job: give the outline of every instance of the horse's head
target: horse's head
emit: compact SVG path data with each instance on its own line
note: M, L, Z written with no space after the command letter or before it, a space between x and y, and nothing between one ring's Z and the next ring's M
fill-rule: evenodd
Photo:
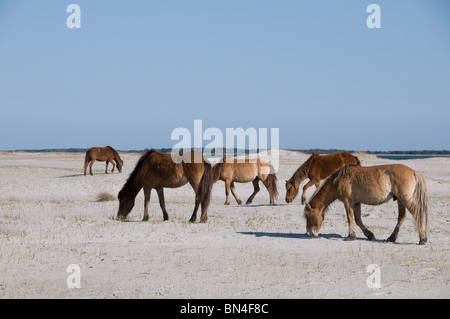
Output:
M307 221L306 228L307 234L312 237L316 237L318 234L324 219L323 212L316 208L314 208L309 204L311 203L306 203L305 205L304 214Z
M117 167L120 174L122 171L122 167L124 162L121 160L117 162Z
M295 182L287 181L286 182L286 197L285 199L287 203L291 203L296 197L299 191L299 185L295 185Z
M134 197L130 196L126 196L125 191L121 190L118 195L119 203L119 208L117 216L117 220L124 220L130 212L134 206Z

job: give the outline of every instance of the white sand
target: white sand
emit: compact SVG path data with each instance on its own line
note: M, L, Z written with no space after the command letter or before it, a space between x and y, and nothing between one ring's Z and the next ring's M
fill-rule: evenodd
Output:
M104 174L104 163L94 163L94 176L82 176L84 154L48 153L0 153L0 298L266 298L449 298L450 158L441 158L400 161L384 160L358 153L363 165L400 162L423 173L426 177L431 204L429 219L429 242L424 246L415 245L419 239L410 214L403 225L396 244L384 242L396 225L397 207L395 201L376 207L363 206L363 220L378 240L370 243L356 227L358 239L352 242L342 241L348 231L343 203L335 202L328 211L319 238L310 239L305 233L305 221L299 197L289 205L284 202L285 193L284 182L308 156L300 153L281 150L281 166L278 174L280 195L275 206L268 205L269 197L264 185L251 206L238 206L231 196L231 206L225 206L224 183L220 182L215 185L207 224L188 223L193 208L194 192L188 185L178 189L166 189L165 194L170 220L163 223L156 192L152 192L149 222L140 222L143 212L143 194L139 194L128 223L113 220L117 212L118 201L95 203L95 196L102 190L116 195L139 158L139 154L120 154L125 162L124 173ZM381 289L371 289L366 285L367 267L370 263L381 266ZM66 271L69 264L79 264L81 271L81 289L68 289L66 282L69 275ZM252 192L252 184L236 184L237 193L244 202ZM306 195L311 196L315 188L311 187Z

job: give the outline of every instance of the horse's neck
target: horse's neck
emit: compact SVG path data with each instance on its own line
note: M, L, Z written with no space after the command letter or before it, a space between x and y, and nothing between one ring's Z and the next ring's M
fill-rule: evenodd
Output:
M309 174L313 159L313 155L310 155L312 156L300 166L293 175L290 180L290 182L295 182L297 189L301 183L309 176Z
M307 178L309 169L310 168L306 169L303 164L294 174L289 181L289 182L293 182L296 186L298 188L301 183Z
M123 187L121 191L126 197L135 198L142 188L143 186L139 181L138 176L136 175L131 177L132 179L127 181Z
M337 197L336 184L332 182L334 181L328 180L319 188L319 189L314 196L310 202L311 206L325 210L331 203L337 199Z

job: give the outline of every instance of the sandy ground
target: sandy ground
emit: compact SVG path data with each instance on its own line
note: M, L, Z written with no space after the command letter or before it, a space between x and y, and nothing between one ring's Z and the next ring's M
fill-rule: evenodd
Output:
M357 154L364 165L400 162L423 173L426 177L431 204L429 219L429 242L424 246L415 245L419 239L410 214L403 225L396 244L384 242L395 226L397 215L396 203L391 201L378 207L363 206L363 221L378 239L373 242L367 241L360 229L356 227L358 239L352 242L343 241L348 231L344 208L341 202L334 202L327 213L319 238L309 238L305 233L305 221L299 197L291 204L285 204L284 182L309 155L282 150L280 169L278 173L280 194L275 206L268 205L269 197L263 186L252 205L238 206L232 197L230 206L225 206L224 183L220 182L215 185L207 224L187 223L193 208L194 193L189 185L176 189L166 189L165 194L170 220L163 222L156 192L152 192L149 222L140 222L143 212L143 194L139 194L129 222L114 221L118 206L118 201L96 202L96 195L101 191L117 194L138 159L139 154L122 154L125 164L123 173L104 174L104 162L94 164L94 176L82 176L84 154L48 153L0 153L0 298L449 298L450 158L441 158L400 161L384 160L364 154ZM381 289L370 289L365 282L371 274L366 269L372 263L380 266ZM80 266L80 288L68 289L67 280L70 275L66 268L73 263ZM244 201L252 192L252 184L236 184L237 193ZM306 195L311 196L315 188L311 187Z

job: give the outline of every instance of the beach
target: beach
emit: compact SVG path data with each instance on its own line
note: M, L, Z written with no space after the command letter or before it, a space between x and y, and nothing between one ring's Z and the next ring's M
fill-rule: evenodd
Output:
M357 240L349 242L343 239L349 234L344 205L336 200L328 210L318 238L310 238L306 233L306 223L299 195L290 205L285 202L285 182L310 155L294 151L281 150L278 177L279 196L275 205L269 205L269 194L263 185L251 205L238 205L230 194L231 205L225 206L224 183L220 181L214 185L207 223L188 223L194 207L194 192L188 184L178 189L164 189L169 220L164 222L156 192L152 190L148 222L142 222L144 203L142 191L137 196L135 206L125 222L115 220L119 204L117 200L97 202L98 194L104 192L117 196L140 156L136 153L119 153L124 161L123 172L104 174L105 162L95 162L92 175L83 176L84 153L56 153L0 152L0 298L222 298L226 299L243 298L449 298L450 179L450 157L401 160L383 159L360 152L354 153L364 166L400 163L422 173L426 179L430 203L428 244L417 245L419 238L409 211L395 244L385 242L397 223L397 203L392 200L380 206L362 206L362 220L375 235L376 241L369 241L356 226ZM253 191L252 183L236 184L236 192L244 203ZM370 264L379 266L379 287L370 287L367 280L372 274ZM72 275L70 264L79 266L79 286L73 288L69 282ZM308 189L307 199L314 193L315 186Z

